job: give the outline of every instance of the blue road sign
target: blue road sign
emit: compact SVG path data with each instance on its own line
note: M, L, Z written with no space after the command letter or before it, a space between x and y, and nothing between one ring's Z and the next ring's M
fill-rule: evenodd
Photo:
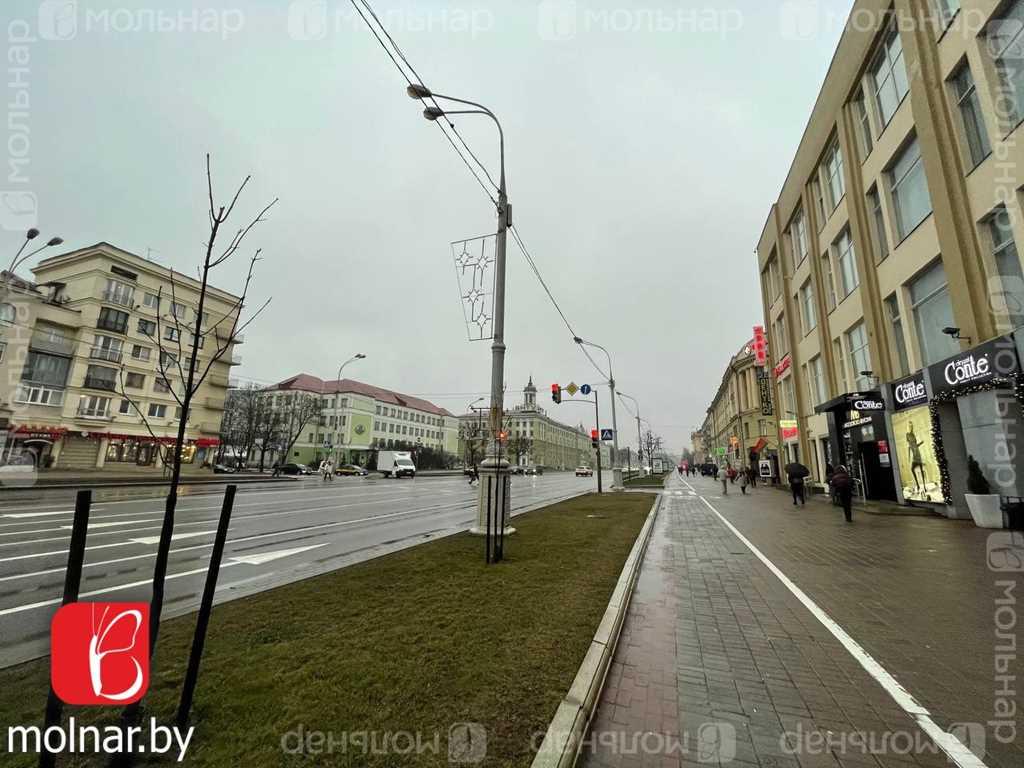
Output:
M585 384L580 387L580 391L582 395L587 396L592 393L592 388L590 384Z
M601 441L613 441L613 429L601 429Z

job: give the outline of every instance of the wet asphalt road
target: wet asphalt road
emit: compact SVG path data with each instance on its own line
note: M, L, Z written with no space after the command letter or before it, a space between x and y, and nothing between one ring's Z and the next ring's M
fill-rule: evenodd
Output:
M239 487L218 583L217 603L332 570L468 528L475 519L476 493L462 477L387 480L380 478L340 478L328 484L313 476L290 483L243 485ZM0 668L49 653L49 621L60 604L74 507L74 492L50 492L37 498L15 493L0 500ZM80 600L149 601L153 565L164 504L162 497L117 499L118 493L105 492L97 497L91 513ZM164 618L196 610L201 596L224 490L218 487L180 498L167 576ZM513 514L595 489L594 479L576 478L570 473L550 473L541 477L513 477L512 484ZM138 491L125 491L130 498Z

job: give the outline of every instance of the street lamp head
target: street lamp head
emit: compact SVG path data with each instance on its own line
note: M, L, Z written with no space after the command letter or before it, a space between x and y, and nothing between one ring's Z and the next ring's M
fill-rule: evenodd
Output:
M942 333L953 337L957 337L960 333L960 327L946 327L942 329Z
M355 355L355 359L360 360L365 359L367 355L360 353L359 353Z
M577 336L574 337L574 342L579 345L583 345L584 341L581 337Z
M38 228L29 228L26 233L26 240L32 240L40 234Z
M65 241L60 237L53 237L47 242L46 246L56 246L61 244Z
M409 84L406 90L411 99L424 99L432 97L432 92L425 86L421 84Z
M445 114L443 110L437 107L429 106L423 110L423 116L430 121L435 121Z

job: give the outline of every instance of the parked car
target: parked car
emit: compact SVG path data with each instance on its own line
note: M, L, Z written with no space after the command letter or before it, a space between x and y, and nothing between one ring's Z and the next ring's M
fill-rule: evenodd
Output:
M543 475L543 467L536 465L534 466L527 467L524 474L528 476L534 476Z
M215 474L230 473L238 473L238 468L232 465L227 465L222 463L218 463L213 466L213 471Z
M349 464L338 466L335 473L340 476L367 476L369 471L357 465Z
M277 470L279 474L290 475L307 475L312 474L312 470L307 465L296 463L288 463L278 466Z
M524 475L526 472L526 467L519 465L515 465L510 468L510 474L515 475Z
M576 477L593 477L593 470L586 466L581 466L576 468L575 473Z
M377 469L386 477L400 478L404 476L415 477L417 471L410 452L400 451L379 451L377 461Z

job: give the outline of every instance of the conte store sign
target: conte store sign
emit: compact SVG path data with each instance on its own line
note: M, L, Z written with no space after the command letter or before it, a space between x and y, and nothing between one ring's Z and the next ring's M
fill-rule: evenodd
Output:
M967 386L981 384L998 377L1004 377L1016 373L1019 369L1016 351L1012 339L1004 336L990 341L976 347L971 351L954 356L938 363L928 368L934 395Z

